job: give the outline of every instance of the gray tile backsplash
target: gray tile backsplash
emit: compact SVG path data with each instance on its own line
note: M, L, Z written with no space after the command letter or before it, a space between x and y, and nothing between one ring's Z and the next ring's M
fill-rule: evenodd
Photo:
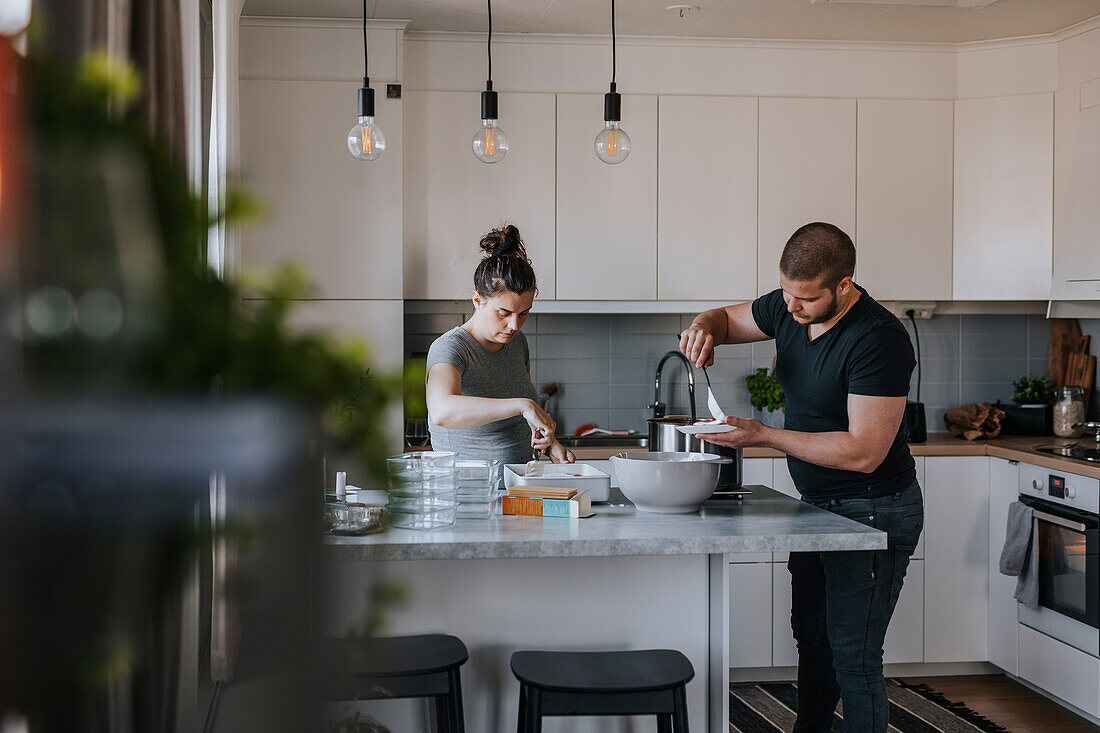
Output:
M690 323L695 314L633 314L629 315L581 314L532 314L524 328L532 353L532 378L538 391L546 382L557 381L560 389L550 405L561 432L570 433L583 424L592 423L605 428L629 428L644 434L652 400L654 375L660 356L677 347L675 335ZM1010 401L1013 380L1025 373L1045 374L1051 322L1037 315L948 315L918 322L922 361L920 397L927 407L929 430L944 431L943 415L948 409L972 402ZM778 417L752 409L744 380L756 367L772 367L775 351L773 341L725 346L718 348L716 364L708 370L717 396L729 413L760 418L773 425ZM405 316L406 348L411 353L424 352L435 336L464 321L468 313ZM661 400L669 405L669 414L687 414L687 387L681 363L671 361L665 368ZM1100 353L1100 319L1082 320L1082 331L1093 335L1092 353ZM706 414L706 384L700 371L696 375L696 409ZM916 400L918 374L914 371L910 396ZM1092 419L1096 419L1100 400L1093 400Z

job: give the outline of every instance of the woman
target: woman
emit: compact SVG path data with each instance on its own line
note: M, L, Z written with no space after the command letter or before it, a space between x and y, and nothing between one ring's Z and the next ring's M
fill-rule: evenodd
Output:
M555 422L537 403L537 394L529 373L529 349L521 328L529 315L537 289L535 274L516 227L508 225L485 234L479 246L487 253L474 271L473 315L467 322L435 339L429 350L427 360L427 404L432 445L435 450L450 450L467 457L500 459L506 463L525 463L532 458L532 449L546 452L554 463L572 463L576 458L554 438Z

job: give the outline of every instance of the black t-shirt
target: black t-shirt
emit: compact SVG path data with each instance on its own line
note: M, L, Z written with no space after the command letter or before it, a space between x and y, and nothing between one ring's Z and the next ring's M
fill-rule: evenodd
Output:
M903 324L857 285L862 296L831 329L810 342L807 327L795 321L788 311L780 288L753 301L752 312L759 330L775 339L777 356L775 373L785 393L785 429L806 432L848 431L847 395L907 396L915 361L912 345ZM788 466L796 487L807 498L843 498L886 495L900 490L915 481L915 465L907 444L908 435L904 419L884 460L871 474L825 467L787 456Z

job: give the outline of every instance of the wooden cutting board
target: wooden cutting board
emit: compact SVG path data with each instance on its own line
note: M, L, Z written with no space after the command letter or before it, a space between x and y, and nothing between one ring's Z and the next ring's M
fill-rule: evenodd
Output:
M1080 386L1083 390L1086 413L1088 411L1092 389L1095 381L1097 358L1088 354L1078 353L1068 354L1064 385Z
M1047 378L1057 384L1070 384L1066 379L1067 365L1069 354L1080 353L1083 339L1080 327L1076 319L1060 319L1053 319L1048 355ZM1084 350L1087 351L1087 344Z

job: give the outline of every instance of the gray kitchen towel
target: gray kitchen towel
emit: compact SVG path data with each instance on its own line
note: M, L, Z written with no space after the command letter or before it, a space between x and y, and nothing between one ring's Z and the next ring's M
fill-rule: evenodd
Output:
M1033 512L1032 508L1020 502L1013 502L1008 509L1005 541L999 561L999 569L1002 574L1013 576L1019 576L1026 571L1029 559L1028 550L1031 543Z
M1014 598L1032 610L1039 610L1039 570L1038 566L1039 562L1038 555L1039 549L1037 541L1034 537L1030 545L1028 563L1018 577L1016 590Z
M999 562L999 569L1002 574L1018 577L1017 587L1014 595L1015 599L1034 609L1038 609L1038 542L1033 539L1033 512L1032 508L1019 502L1014 502L1009 506L1005 542Z

